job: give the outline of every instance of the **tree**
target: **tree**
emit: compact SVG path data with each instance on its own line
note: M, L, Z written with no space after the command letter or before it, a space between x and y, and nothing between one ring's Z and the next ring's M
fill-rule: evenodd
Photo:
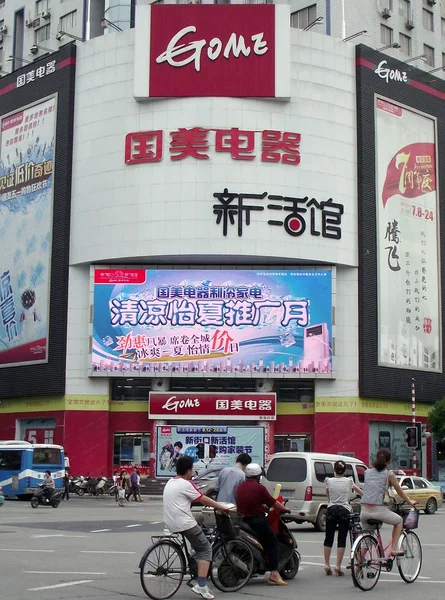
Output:
M429 414L428 420L433 434L436 441L440 442L445 439L445 398L440 399L442 400L436 402Z

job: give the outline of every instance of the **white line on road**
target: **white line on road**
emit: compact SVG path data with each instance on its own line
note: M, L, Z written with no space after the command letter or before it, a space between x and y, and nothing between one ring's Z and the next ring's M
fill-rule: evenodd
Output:
M127 525L126 528L129 528L140 527L143 525L141 524L130 524L132 525Z
M37 591L61 588L77 585L79 585L92 582L94 580L80 580L78 581L70 582L40 587L28 589L28 591Z
M136 552L122 551L114 551L98 550L96 551L91 550L87 551L79 551L82 553L104 554L136 554Z
M163 522L151 522L151 524L160 524Z
M56 552L54 550L34 549L13 549L9 548L5 549L0 548L0 551L11 552L39 552L48 553L52 553Z
M35 539L42 538L46 538L61 537L65 537L65 534L48 534L46 535L32 535L31 538Z
M23 571L23 573L32 574L44 574L77 575L107 575L107 573L103 572L77 572L55 571Z
M111 529L107 528L107 529L91 530L90 533L94 533L105 532L111 531Z

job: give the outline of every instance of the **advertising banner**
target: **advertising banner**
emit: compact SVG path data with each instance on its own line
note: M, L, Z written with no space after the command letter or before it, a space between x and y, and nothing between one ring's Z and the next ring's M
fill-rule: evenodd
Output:
M264 427L242 427L208 426L195 425L191 426L156 426L157 441L156 458L156 477L170 477L176 475L176 463L178 458L183 455L193 457L195 471L200 475L212 468L219 467L234 466L237 455L244 452L250 455L253 462L264 465Z
M378 280L379 364L384 366L435 371L441 371L441 305L438 226L439 222L436 158L437 149L435 119L380 98L375 98L376 147L376 160Z
M182 392L178 393L168 392L159 393L150 391L149 400L149 419L167 419L180 416L181 420L196 420L197 418L217 420L250 420L254 419L263 420L276 420L276 393L232 393Z
M332 274L330 270L273 271L124 270L96 269L94 277L94 306L92 359L94 375L106 374L111 371L137 371L148 374L164 372L235 373L312 373L332 374Z
M151 97L275 97L288 98L290 94L290 41L289 10L288 6L264 5L253 6L233 5L146 5L138 4L136 20L135 55L135 97L139 99Z
M54 156L56 121L56 98L54 97L1 118L0 166L0 367L47 362L52 236Z

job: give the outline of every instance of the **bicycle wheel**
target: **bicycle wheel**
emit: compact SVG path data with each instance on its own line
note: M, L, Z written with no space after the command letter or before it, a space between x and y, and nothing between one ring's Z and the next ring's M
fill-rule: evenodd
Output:
M231 540L226 543L217 545L214 550L210 573L211 579L216 588L224 592L234 592L240 590L249 580L252 575L254 560L251 549L246 543L241 540Z
M382 554L381 549L375 537L369 534L364 534L357 539L353 547L351 563L351 571L354 585L363 591L371 590L377 583L379 579L381 570L381 562Z
M154 600L164 600L173 596L178 590L181 585L186 569L186 565L184 555L180 547L176 544L168 540L160 540L153 545L146 551L139 564L140 570L140 580L145 594Z
M412 531L404 531L400 538L398 547L405 552L405 556L397 558L397 564L400 575L406 583L411 583L415 581L420 573L422 562L422 549L420 541L417 535Z

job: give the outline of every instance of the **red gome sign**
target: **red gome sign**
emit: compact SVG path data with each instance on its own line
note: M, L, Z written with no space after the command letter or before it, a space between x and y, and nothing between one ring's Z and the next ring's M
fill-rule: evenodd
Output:
M268 5L162 5L138 6L136 26L135 81L135 97L151 97L274 97L279 96L280 79L286 78L285 62L289 63L289 48L286 53L286 42L289 38L289 17L285 18L287 7ZM277 40L278 25L283 33L285 39Z
M198 420L204 418L215 420L276 420L276 393L242 393L170 392L149 392L149 418L154 419L169 419Z

